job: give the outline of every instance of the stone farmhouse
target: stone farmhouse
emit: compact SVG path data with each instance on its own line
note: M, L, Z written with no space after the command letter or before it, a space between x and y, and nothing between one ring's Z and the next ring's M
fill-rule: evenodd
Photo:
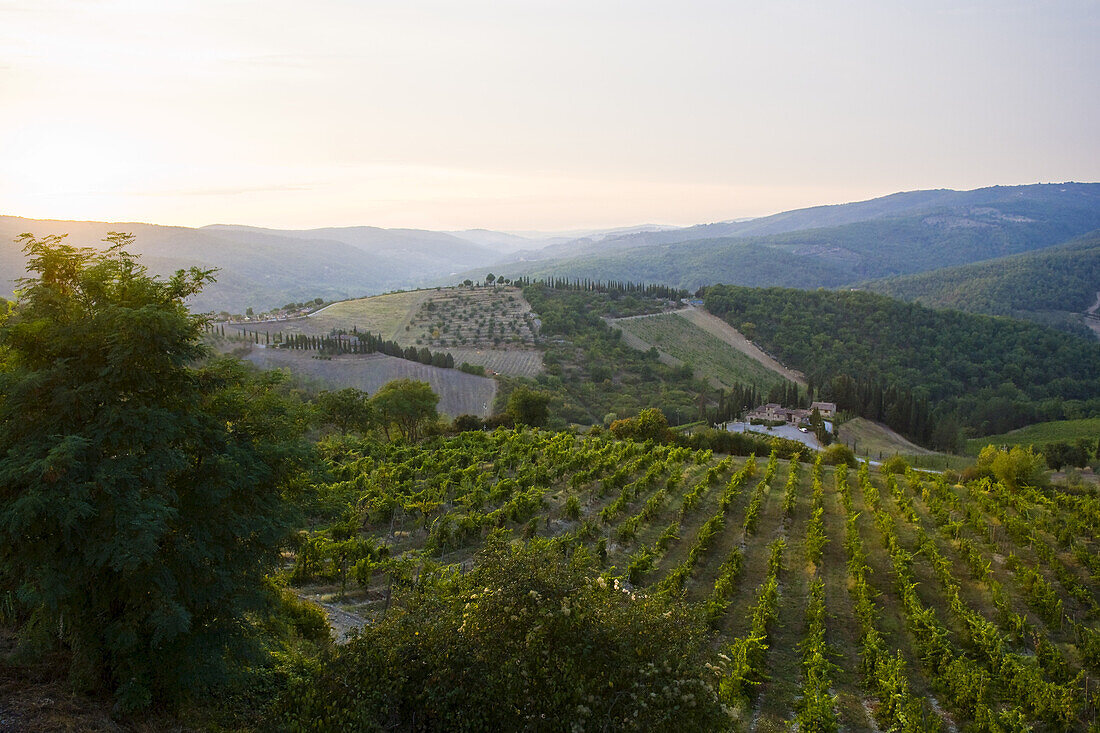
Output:
M836 403L824 402L813 402L810 409L796 408L787 408L775 403L767 403L748 412L745 418L747 422L758 420L769 422L782 422L798 426L808 424L814 408L816 408L823 419L829 421L834 420L836 412Z

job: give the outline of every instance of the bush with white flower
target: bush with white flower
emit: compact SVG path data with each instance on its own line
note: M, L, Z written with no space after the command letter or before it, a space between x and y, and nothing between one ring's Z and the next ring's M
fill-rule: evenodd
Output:
M324 660L314 675L288 694L281 707L281 724L297 730L534 730L712 730L729 728L730 720L717 695L718 674L709 666L708 633L700 613L675 600L634 594L597 575L596 561L584 548L541 539L518 545L499 539L487 543L474 570L465 575L451 575L411 590L390 614Z

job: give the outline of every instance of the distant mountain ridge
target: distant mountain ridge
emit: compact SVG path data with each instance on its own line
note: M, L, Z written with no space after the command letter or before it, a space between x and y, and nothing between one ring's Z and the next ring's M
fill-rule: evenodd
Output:
M963 264L1050 247L1100 227L1100 184L1070 184L986 188L965 192L943 191L903 193L866 202L801 210L745 222L705 225L669 232L636 234L599 243L583 242L547 248L541 253L547 256L569 251L582 254L513 264L503 269L506 275L573 277L657 282L690 289L713 283L811 288L848 286L867 280Z
M27 219L0 215L0 296L10 295L13 280L24 275L24 257L12 240L21 232L68 235L66 241L73 245L98 247L108 231L132 232L136 238L134 247L144 265L161 275L192 266L217 267L216 281L190 303L197 310L243 312L247 307L266 308L317 297L336 299L422 285L428 280L493 262L501 257L499 251L446 233L407 229L386 230L373 227L328 228L308 230L281 230L232 225L215 225L199 228L176 227L130 222L85 222Z
M289 230L222 224L193 228L136 223L36 220L0 215L0 297L11 295L13 280L24 275L24 257L12 240L18 233L67 234L72 245L97 246L109 230L133 232L142 262L159 275L193 265L218 268L217 281L191 303L194 309L239 312L250 306L264 309L316 297L339 299L484 277L487 272L508 276L545 275L654 282L692 289L713 283L810 288L852 286L858 283L1043 249L1100 228L1100 183L1070 183L986 188L969 191L940 190L904 192L867 201L802 209L750 220L731 221L681 228L655 225L563 232L434 231L363 226Z

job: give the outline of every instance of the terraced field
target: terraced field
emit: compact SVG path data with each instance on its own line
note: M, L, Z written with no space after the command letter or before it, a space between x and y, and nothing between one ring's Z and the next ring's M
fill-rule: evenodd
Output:
M430 297L422 302L409 321L404 338L415 339L415 344L424 344L432 348L470 348L474 349L533 348L536 342L537 331L536 318L519 288L502 286L474 288L454 287L430 291Z
M362 583L348 595L354 610L368 616L385 606L389 579L427 561L462 567L494 528L557 537L564 549L583 544L600 558L605 578L635 592L677 594L698 605L710 623L723 700L732 706L731 729L767 732L792 730L1018 731L1095 730L1100 672L1100 497L1052 490L1009 489L986 480L964 486L921 475L892 476L767 457L733 458L683 448L560 433L498 430L466 433L423 446L345 443L328 455L334 482L323 492L345 526L351 510L365 535L389 548L388 559L363 561ZM348 564L321 519L303 547L335 547L331 560L296 566L300 583L332 582Z
M543 370L542 352L531 349L484 349L462 348L447 348L446 351L454 357L456 365L461 365L463 362L484 367L490 372L513 376L534 377Z

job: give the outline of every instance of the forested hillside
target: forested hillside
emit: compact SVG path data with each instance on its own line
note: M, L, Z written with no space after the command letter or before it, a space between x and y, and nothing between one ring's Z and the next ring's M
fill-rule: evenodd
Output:
M1033 253L1015 255L962 266L870 282L865 285L867 289L905 300L916 301L929 306L1029 319L1082 335L1091 334L1082 324L1079 314L1094 303L1100 287L1100 232L1093 232L1070 242Z
M804 372L826 396L835 398L840 407L882 421L920 442L956 447L950 434L954 421L979 435L1000 432L1035 421L1100 415L1100 344L1033 324L947 310L936 310L866 292L806 291L776 288L758 289L730 286L706 288L705 307L736 327L745 322L755 323L756 340L783 362Z
M660 282L689 289L719 282L751 286L836 287L871 279L930 270L1041 249L1100 228L1100 185L1082 184L1066 188L1044 187L1038 196L1028 187L1005 189L1016 194L979 198L976 191L958 199L931 197L926 208L860 209L868 218L851 222L850 217L793 217L786 226L715 225L697 228L695 238L683 234L692 230L643 235L560 252L558 259L529 262L503 267L507 274ZM738 232L716 237L721 232Z

